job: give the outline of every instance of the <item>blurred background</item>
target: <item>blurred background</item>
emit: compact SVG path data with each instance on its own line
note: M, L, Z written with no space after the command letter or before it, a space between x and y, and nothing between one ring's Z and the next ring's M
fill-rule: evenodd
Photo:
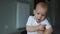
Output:
M48 5L48 16L47 17L54 30L53 34L60 34L60 14L59 10L60 12L59 8L60 10L59 6L60 8L60 4L59 0L0 0L0 34L26 34L26 29L25 31L26 25L27 20L30 15L33 15L33 9L34 9L36 4L39 2L46 2Z

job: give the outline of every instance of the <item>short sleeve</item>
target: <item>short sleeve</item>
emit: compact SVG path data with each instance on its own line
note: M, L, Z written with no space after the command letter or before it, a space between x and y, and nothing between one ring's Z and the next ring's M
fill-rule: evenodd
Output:
M51 28L51 24L49 23L47 19L46 18L45 24L46 22L46 29L47 29Z
M31 26L32 22L32 18L33 17L29 16L27 21L26 26Z

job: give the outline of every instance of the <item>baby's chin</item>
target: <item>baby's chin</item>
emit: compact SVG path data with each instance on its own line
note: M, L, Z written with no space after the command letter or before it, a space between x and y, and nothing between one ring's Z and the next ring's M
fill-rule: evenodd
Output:
M41 23L41 20L37 20L37 23Z

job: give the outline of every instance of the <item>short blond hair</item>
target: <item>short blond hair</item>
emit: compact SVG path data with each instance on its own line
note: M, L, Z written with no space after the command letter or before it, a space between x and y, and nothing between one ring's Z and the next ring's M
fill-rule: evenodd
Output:
M44 8L47 8L48 7L46 3L42 2L40 2L36 4L36 8L38 5Z

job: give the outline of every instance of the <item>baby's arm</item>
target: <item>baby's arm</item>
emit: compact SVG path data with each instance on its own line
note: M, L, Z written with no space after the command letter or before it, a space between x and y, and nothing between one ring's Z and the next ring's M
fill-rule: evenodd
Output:
M39 31L40 30L44 30L44 25L40 25L36 26L26 26L26 30L29 32Z
M53 30L53 29L51 25L48 21L47 19L45 23L46 23L46 32L45 30L44 34L52 34Z
M52 34L53 30L52 27L48 29L47 29L45 33L43 34Z
M37 34L43 34L44 32L45 27L44 29L45 26L47 25L43 24L44 25L40 27L44 27L43 28L43 30L39 30L38 29ZM40 25L42 25L41 23Z
M33 32L39 30L38 26L26 26L26 30L29 32Z

